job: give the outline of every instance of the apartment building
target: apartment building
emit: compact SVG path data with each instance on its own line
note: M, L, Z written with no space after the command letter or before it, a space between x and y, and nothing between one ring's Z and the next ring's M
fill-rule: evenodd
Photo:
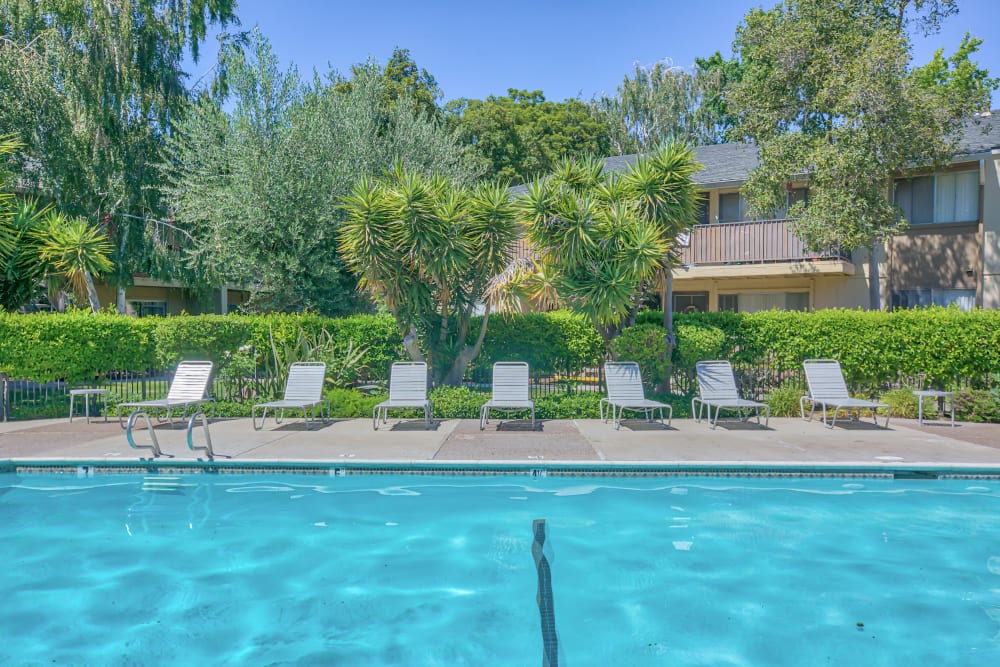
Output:
M705 196L698 220L682 250L682 266L674 272L674 308L677 312L731 310L745 312L770 309L801 310L868 307L868 254L864 249L847 252L835 247L813 253L792 232L783 211L766 220L749 219L740 188L758 162L755 146L735 143L697 147L697 160L705 168L694 177ZM923 172L896 181L894 197L909 222L909 230L889 240L881 256L880 275L883 308L955 304L962 309L1000 307L1000 112L980 115L965 125L956 154L948 168L935 173ZM786 211L795 202L809 197L808 181L788 183ZM605 168L623 172L638 156L608 157Z

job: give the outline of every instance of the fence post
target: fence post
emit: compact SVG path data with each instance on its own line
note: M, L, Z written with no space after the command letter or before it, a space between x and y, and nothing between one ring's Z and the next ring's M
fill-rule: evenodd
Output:
M2 381L2 402L0 402L0 408L2 408L2 422L8 422L8 378L6 374L0 374L0 381Z

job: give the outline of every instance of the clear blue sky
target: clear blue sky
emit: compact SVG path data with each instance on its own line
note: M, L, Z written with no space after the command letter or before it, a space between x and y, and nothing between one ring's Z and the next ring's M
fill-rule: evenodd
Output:
M636 62L647 66L668 58L674 65L686 67L718 50L729 58L737 25L750 8L777 4L729 0L676 1L628 0L617 2L586 0L509 0L502 2L419 0L377 0L341 2L334 0L238 0L238 12L245 29L258 25L286 66L294 63L306 78L314 68L325 74L331 68L347 73L351 64L373 58L384 65L396 46L409 49L416 63L435 77L446 100L504 95L508 88L542 90L548 100L560 101L572 96L587 100L604 92L612 93ZM959 14L946 20L941 33L914 43L914 64L924 64L939 46L951 54L966 31L984 40L976 60L1000 77L1000 17L998 0L959 0ZM189 67L194 81L214 59L214 36L205 47L201 63Z

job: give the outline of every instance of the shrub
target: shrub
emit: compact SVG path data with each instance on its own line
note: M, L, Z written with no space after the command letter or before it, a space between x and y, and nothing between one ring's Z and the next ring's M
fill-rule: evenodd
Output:
M552 394L535 399L536 415L538 419L591 419L599 417L599 402L603 395L600 392L584 392L561 394Z
M780 417L787 417L800 416L800 398L808 393L806 389L798 380L788 380L779 387L766 394L764 402L768 404L771 416Z
M726 341L725 332L720 328L701 322L694 322L675 325L676 343L674 354L674 360L683 369L693 369L697 361L725 358L723 352Z
M478 418L481 406L489 399L489 395L472 391L464 387L452 387L444 386L435 388L430 392L429 397L433 403L434 417L440 419L448 419L463 418L467 419Z
M641 371L643 382L649 388L663 386L669 373L670 365L668 358L663 326L644 324L626 328L618 337L611 341L611 349L615 359L638 362Z
M886 392L880 397L879 401L889 405L892 417L908 418L915 419L918 415L918 399L913 393L911 389L905 388L896 388ZM930 409L930 416L932 419L936 406L936 402L924 401L925 417Z
M356 390L334 388L326 391L323 395L331 402L330 415L334 418L371 418L374 405L388 398L384 395L369 395Z
M981 423L985 422L992 423L1000 423L1000 399L993 391L977 390L962 390L954 394L956 417L964 421Z

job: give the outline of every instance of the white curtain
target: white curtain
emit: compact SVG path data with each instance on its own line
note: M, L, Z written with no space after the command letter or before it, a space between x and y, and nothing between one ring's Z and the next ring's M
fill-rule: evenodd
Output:
M979 180L978 171L965 171L937 175L934 221L941 223L974 221L978 220L979 206Z

